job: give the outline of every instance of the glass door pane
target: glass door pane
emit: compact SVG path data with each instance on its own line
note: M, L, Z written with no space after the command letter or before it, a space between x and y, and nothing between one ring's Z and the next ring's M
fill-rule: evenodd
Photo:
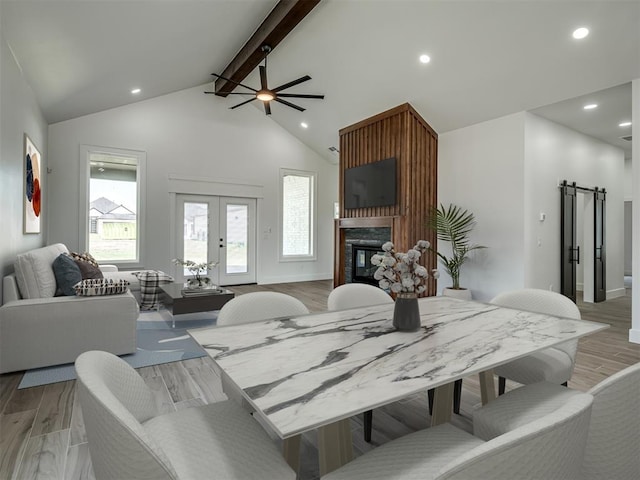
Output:
M248 273L248 233L249 229L248 224L249 218L247 205L238 205L227 203L226 208L226 268L225 273L229 274L236 273Z
M208 259L209 211L209 204L207 203L184 201L183 240L183 260L191 260L197 263L206 263ZM186 276L193 274L185 268L183 274Z

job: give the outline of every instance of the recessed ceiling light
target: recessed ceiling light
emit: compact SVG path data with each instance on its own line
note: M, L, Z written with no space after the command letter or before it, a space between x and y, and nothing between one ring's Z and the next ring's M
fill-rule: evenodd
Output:
M302 128L306 129L308 128L308 124L305 122L301 122L300 125Z
M135 88L131 90L131 94L135 95L140 93L141 91L141 89L139 88Z
M583 109L588 110L594 109L598 107L598 104L588 104L584 106Z
M623 122L619 124L619 127L624 127L631 126L632 124L632 122L628 121L624 122Z
M429 55L423 54L421 56L420 54L419 61L424 64L425 64L429 63L431 59Z
M589 32L589 29L585 27L581 27L574 30L573 34L573 38L578 39L582 39L588 36Z

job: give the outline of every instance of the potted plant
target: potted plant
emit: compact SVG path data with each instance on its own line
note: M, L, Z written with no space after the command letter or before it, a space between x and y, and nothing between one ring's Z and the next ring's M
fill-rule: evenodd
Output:
M451 247L451 257L437 251L436 252L445 270L452 279L452 286L443 289L443 295L453 296L471 299L470 291L460 287L460 269L469 256L469 252L487 247L470 243L469 236L475 225L474 214L451 203L447 208L440 204L439 208L434 208L428 218L427 225L437 233L437 240L449 242Z
M185 260L178 258L172 260L172 262L177 265L182 266L191 272L194 277L187 279L187 288L201 288L211 285L211 279L204 274L210 269L218 265L218 262L213 262L215 261L197 263L191 260Z

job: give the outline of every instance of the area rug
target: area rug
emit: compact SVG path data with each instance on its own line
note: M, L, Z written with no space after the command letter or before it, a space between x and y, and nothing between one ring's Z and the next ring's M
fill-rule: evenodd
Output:
M174 329L171 314L165 310L141 312L137 324L137 349L135 353L121 356L127 363L136 368L178 361L205 356L206 352L187 333L187 329L204 327L215 325L218 311L181 315L177 316ZM17 389L19 389L76 379L74 364L62 365L29 370L25 373Z

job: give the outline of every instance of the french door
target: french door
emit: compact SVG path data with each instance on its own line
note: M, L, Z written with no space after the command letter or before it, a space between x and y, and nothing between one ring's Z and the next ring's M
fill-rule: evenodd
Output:
M176 240L177 257L198 263L219 262L216 266L206 273L214 283L220 285L231 285L256 283L256 200L249 198L185 195L177 195L176 221L177 227ZM185 269L180 274L185 277L191 274Z

